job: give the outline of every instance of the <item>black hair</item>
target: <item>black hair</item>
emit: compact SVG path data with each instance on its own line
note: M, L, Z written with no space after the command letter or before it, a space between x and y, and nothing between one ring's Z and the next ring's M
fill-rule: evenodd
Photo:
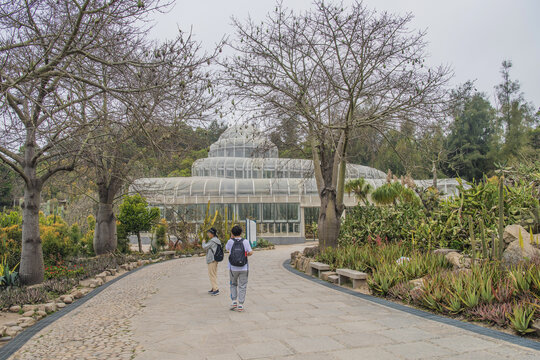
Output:
M240 226L236 225L231 229L231 231L232 235L236 236L240 236L242 233L242 228Z
M212 227L213 228L208 229L208 231L206 232L210 233L215 236L217 235L217 231L216 229Z

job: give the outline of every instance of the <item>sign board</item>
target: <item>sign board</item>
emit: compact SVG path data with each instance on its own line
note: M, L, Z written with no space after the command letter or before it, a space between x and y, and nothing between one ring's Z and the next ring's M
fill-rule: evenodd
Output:
M257 238L256 221L248 219L246 219L246 237L248 241L249 241L253 249L257 246Z

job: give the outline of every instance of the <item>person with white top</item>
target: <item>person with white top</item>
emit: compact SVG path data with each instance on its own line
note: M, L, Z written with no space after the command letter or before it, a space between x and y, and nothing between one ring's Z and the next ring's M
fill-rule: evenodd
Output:
M226 248L229 252L230 287L232 304L230 308L239 312L243 311L247 288L249 270L248 259L253 253L249 240L241 238L242 228L236 224L231 231L231 237L226 244Z

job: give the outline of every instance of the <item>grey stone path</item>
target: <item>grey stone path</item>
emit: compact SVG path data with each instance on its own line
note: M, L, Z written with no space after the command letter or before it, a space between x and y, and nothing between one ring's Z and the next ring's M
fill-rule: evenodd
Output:
M82 306L44 329L17 352L13 359L157 359L161 360L204 359L212 360L223 359L429 359L540 359L540 352L534 351L372 303L320 285L289 272L282 267L283 261L300 246L282 246L275 250L258 252L250 259L251 267L245 313L229 312L228 279L225 263L219 266L219 279L222 295L213 298L206 293L209 287L204 258L195 258L175 260L145 268L115 283Z

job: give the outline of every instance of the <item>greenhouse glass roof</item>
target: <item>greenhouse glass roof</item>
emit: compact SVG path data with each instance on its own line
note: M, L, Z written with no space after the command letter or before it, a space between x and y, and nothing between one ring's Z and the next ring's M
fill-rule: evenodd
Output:
M277 197L283 202L293 201L315 205L319 201L316 183L313 177L313 164L312 160L278 158L278 149L251 125L231 126L222 134L218 141L210 146L209 157L195 161L192 167L193 177L161 178L145 178L135 181L132 188L145 196L150 203L175 203L182 204L203 202L210 200L218 202L229 201L238 202L272 201ZM364 178L375 188L386 183L386 173L364 165L347 164L346 175L348 179ZM457 181L452 179L443 179L438 182L439 189L447 194L455 192ZM421 187L431 186L431 180L415 182ZM355 202L354 196L347 194L345 201L351 204Z

